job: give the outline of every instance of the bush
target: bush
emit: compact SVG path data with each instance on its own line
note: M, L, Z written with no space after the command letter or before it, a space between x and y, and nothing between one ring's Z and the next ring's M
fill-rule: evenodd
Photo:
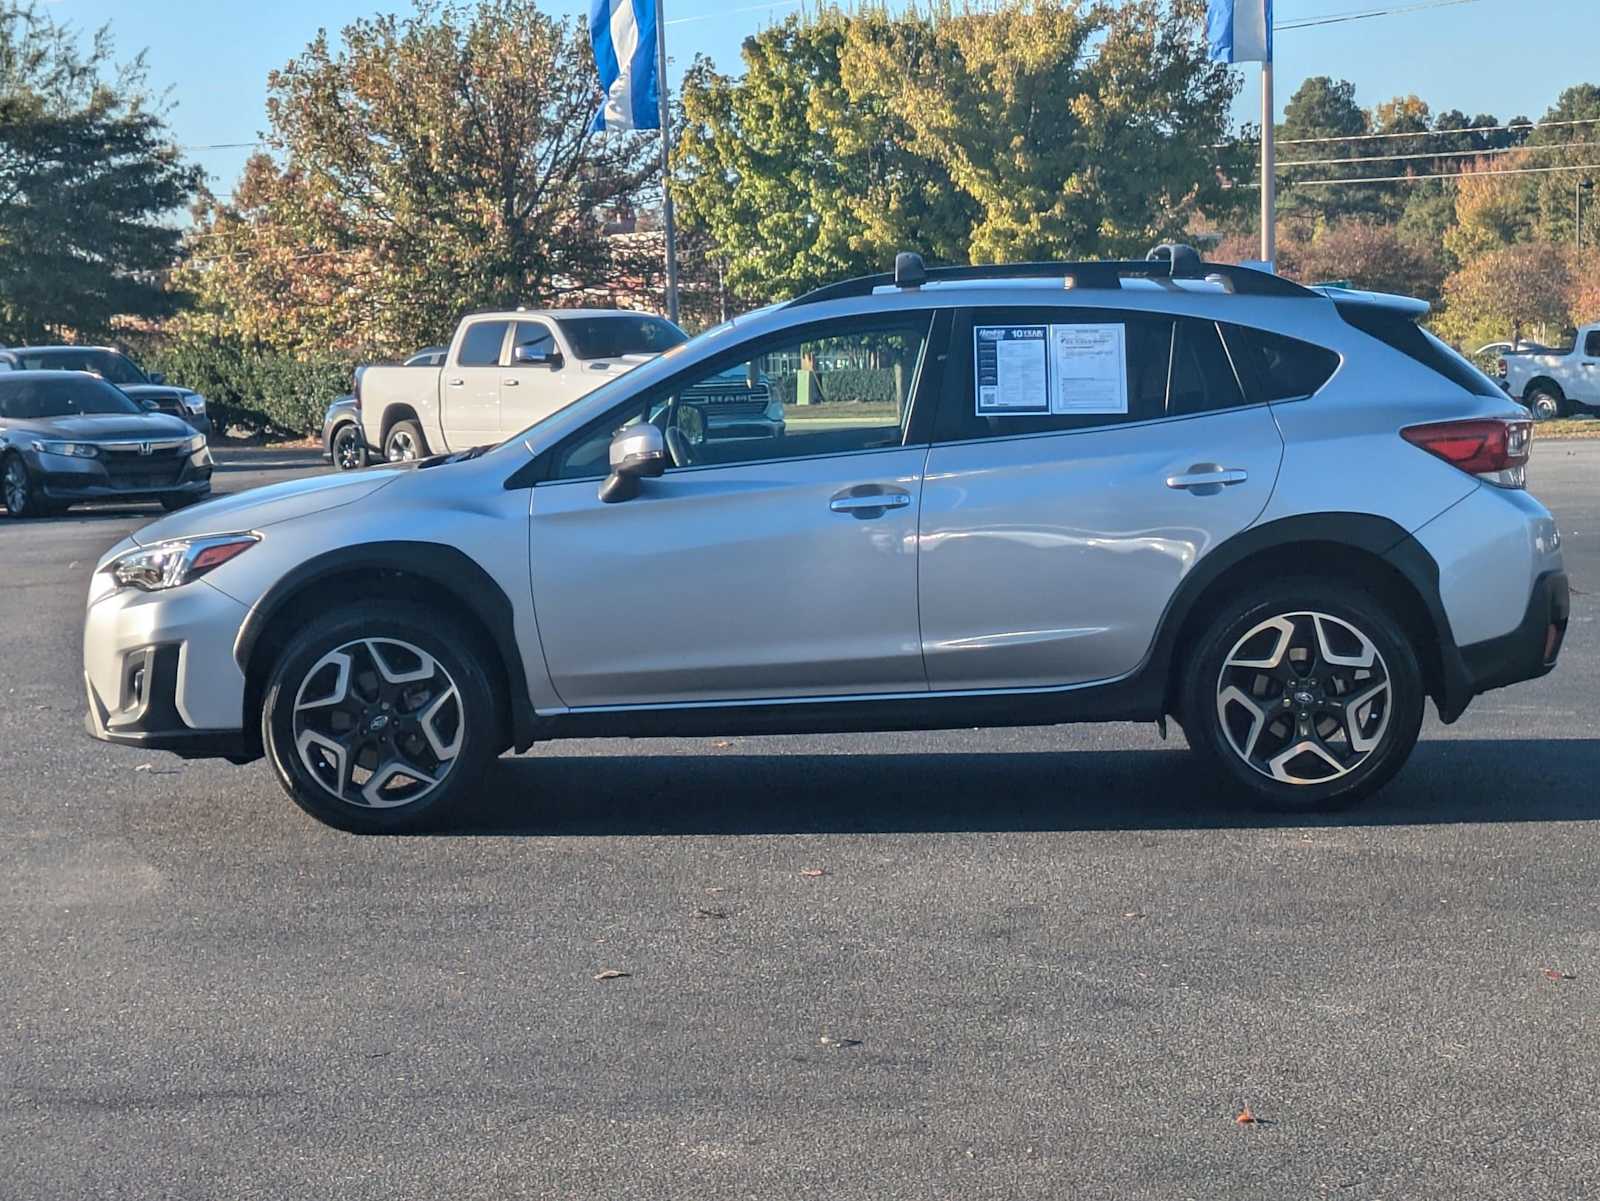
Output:
M234 425L253 432L273 432L302 437L319 431L328 402L350 390L355 362L342 356L325 355L300 358L276 352L259 352L221 341L178 341L154 348L142 357L145 368L164 373L170 382L205 394L213 420L222 430Z
M897 400L893 368L840 368L816 372L817 389L823 403L852 402L893 404ZM784 375L771 380L772 390L785 405L794 405L796 398L796 375Z

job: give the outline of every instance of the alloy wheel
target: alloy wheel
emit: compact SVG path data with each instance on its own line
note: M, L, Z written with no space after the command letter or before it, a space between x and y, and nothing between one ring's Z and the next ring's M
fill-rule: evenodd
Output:
M1560 404L1554 396L1546 392L1536 392L1530 406L1531 415L1538 421L1547 421L1557 419L1560 415Z
M1350 622L1325 613L1304 611L1278 615L1258 624L1237 641L1226 658L1217 682L1217 713L1228 745L1254 770L1279 782L1294 785L1322 784L1350 774L1367 761L1384 739L1393 705L1389 670L1373 641Z
M341 470L354 470L364 466L360 437L354 426L347 426L341 428L334 440L334 456L337 467Z
M409 431L399 430L391 433L388 443L386 457L389 462L403 462L412 461L418 458L418 447Z
M465 716L459 687L439 661L411 643L394 639L369 638L348 642L320 658L305 675L295 696L292 718L293 744L303 766L326 791L341 801L361 807L383 809L417 802L443 783L460 755L465 733Z
M4 474L4 482L5 498L8 511L14 514L21 514L27 511L30 494L30 484L26 467L20 458L12 457L7 461Z

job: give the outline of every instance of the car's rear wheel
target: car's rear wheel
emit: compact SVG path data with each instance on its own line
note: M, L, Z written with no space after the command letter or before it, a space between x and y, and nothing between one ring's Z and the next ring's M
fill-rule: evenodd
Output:
M1565 399L1561 393L1554 388L1540 384L1528 389L1525 400L1526 406L1534 419L1540 421L1559 419L1567 414L1567 407Z
M27 465L20 455L12 451L0 464L0 494L9 515L16 518L39 516L46 510Z
M368 452L360 429L354 422L346 422L337 428L331 441L330 452L335 468L341 471L355 470L366 467L368 460Z
M481 649L470 632L442 615L406 604L356 604L324 615L293 635L279 657L266 685L262 717L263 746L280 782L300 808L331 826L358 833L402 832L428 827L475 789L502 742L500 713Z
M1425 696L1417 655L1400 622L1381 600L1359 589L1325 580L1303 578L1265 587L1229 605L1212 619L1186 666L1181 703L1184 730L1195 750L1256 803L1274 809L1306 811L1347 805L1370 794L1390 780L1408 758L1420 732Z
M404 420L396 423L385 437L384 448L384 458L390 462L402 462L415 460L427 456L427 444L420 425L416 421Z

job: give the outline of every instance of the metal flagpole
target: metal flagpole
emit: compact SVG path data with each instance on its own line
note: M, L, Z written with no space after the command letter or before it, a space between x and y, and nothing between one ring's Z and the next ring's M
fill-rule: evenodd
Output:
M1260 203L1261 207L1261 258L1275 272L1275 121L1273 97L1273 66L1269 52L1268 58L1262 63L1261 90L1261 119L1262 123Z
M669 187L671 138L670 127L670 112L665 39L664 0L655 0L655 18L657 37L657 60L661 134L661 166L664 206L664 219L667 317L676 324L679 317L679 305L674 207Z

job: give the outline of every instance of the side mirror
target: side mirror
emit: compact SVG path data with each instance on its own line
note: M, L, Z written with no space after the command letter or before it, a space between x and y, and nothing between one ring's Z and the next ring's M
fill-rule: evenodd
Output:
M164 374L159 372L152 372L148 374L149 382L154 385L163 385L167 382Z
M140 398L137 402L140 408L147 412L154 412L159 410L158 402L150 398Z
M523 366L543 366L553 371L561 368L564 362L564 357L558 350L527 346L519 346L513 350L513 364Z
M659 477L665 472L667 458L665 442L661 429L647 422L641 422L619 432L611 441L608 456L611 473L601 486L598 498L605 503L617 503L633 499L639 494L641 479Z

